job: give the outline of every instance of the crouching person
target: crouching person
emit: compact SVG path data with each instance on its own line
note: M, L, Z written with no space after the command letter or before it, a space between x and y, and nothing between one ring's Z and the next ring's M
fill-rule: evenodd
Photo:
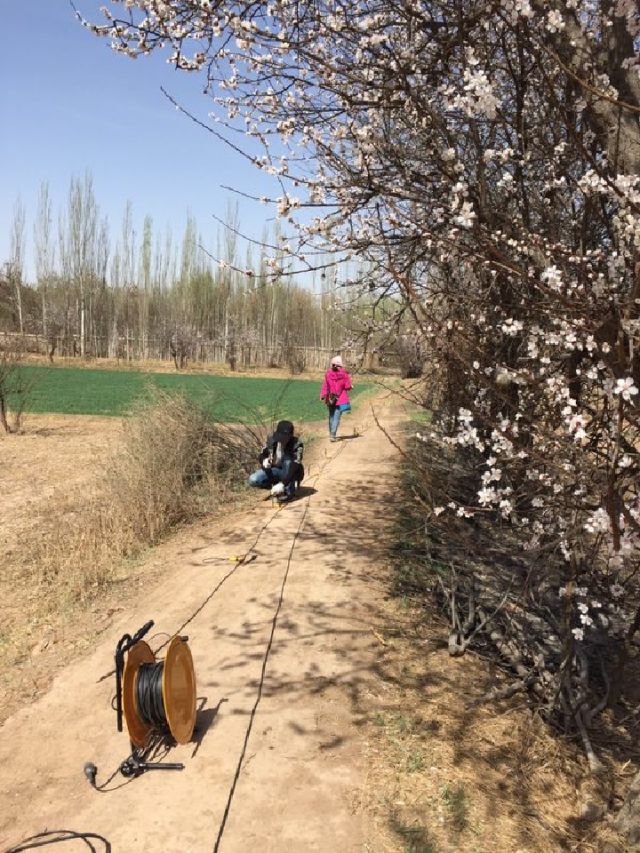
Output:
M303 443L294 433L294 425L289 421L280 421L277 425L274 433L268 440L259 457L261 468L249 476L249 485L260 488L270 488L272 496L277 497L279 502L285 502L294 498L298 487L304 476L304 469L302 464L303 452Z

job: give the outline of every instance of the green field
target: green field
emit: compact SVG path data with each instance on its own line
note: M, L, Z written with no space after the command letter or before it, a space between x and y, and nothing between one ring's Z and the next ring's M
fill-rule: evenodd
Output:
M182 393L221 420L228 422L257 422L271 419L288 418L294 421L310 421L323 419L326 410L319 400L320 383L316 381L271 379L208 375L188 375L68 368L24 366L20 369L31 385L26 406L26 412L120 416L127 415L136 401L146 396L154 386L170 393ZM359 384L352 394L352 400L371 386Z

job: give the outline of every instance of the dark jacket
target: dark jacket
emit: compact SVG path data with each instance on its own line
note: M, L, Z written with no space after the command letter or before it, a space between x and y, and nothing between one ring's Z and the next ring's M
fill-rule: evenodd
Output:
M276 431L269 439L259 455L259 460L261 464L268 458L273 466L281 467L283 474L281 481L286 487L292 480L302 481L304 474L304 468L302 464L304 445L301 439L292 434L285 443L277 441L279 437ZM279 442L281 446L281 454L280 459L278 446Z

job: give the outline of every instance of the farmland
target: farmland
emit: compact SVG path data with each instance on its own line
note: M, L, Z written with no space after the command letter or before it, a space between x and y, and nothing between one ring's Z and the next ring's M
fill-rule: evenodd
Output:
M122 416L128 414L136 402L149 395L154 388L170 393L179 393L198 404L218 419L227 422L264 422L282 417L288 417L295 421L317 421L323 417L324 411L318 399L319 382L309 380L273 379L210 375L151 373L96 369L23 366L24 376L30 386L26 408L27 412L35 414L51 413L102 416ZM358 383L354 393L356 397L371 386Z

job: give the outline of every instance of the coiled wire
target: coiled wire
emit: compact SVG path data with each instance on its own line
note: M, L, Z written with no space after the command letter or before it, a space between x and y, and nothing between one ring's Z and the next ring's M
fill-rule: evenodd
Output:
M161 729L167 727L167 721L162 692L164 661L152 663L144 663L140 665L137 675L136 698L139 714L143 721L148 725Z

